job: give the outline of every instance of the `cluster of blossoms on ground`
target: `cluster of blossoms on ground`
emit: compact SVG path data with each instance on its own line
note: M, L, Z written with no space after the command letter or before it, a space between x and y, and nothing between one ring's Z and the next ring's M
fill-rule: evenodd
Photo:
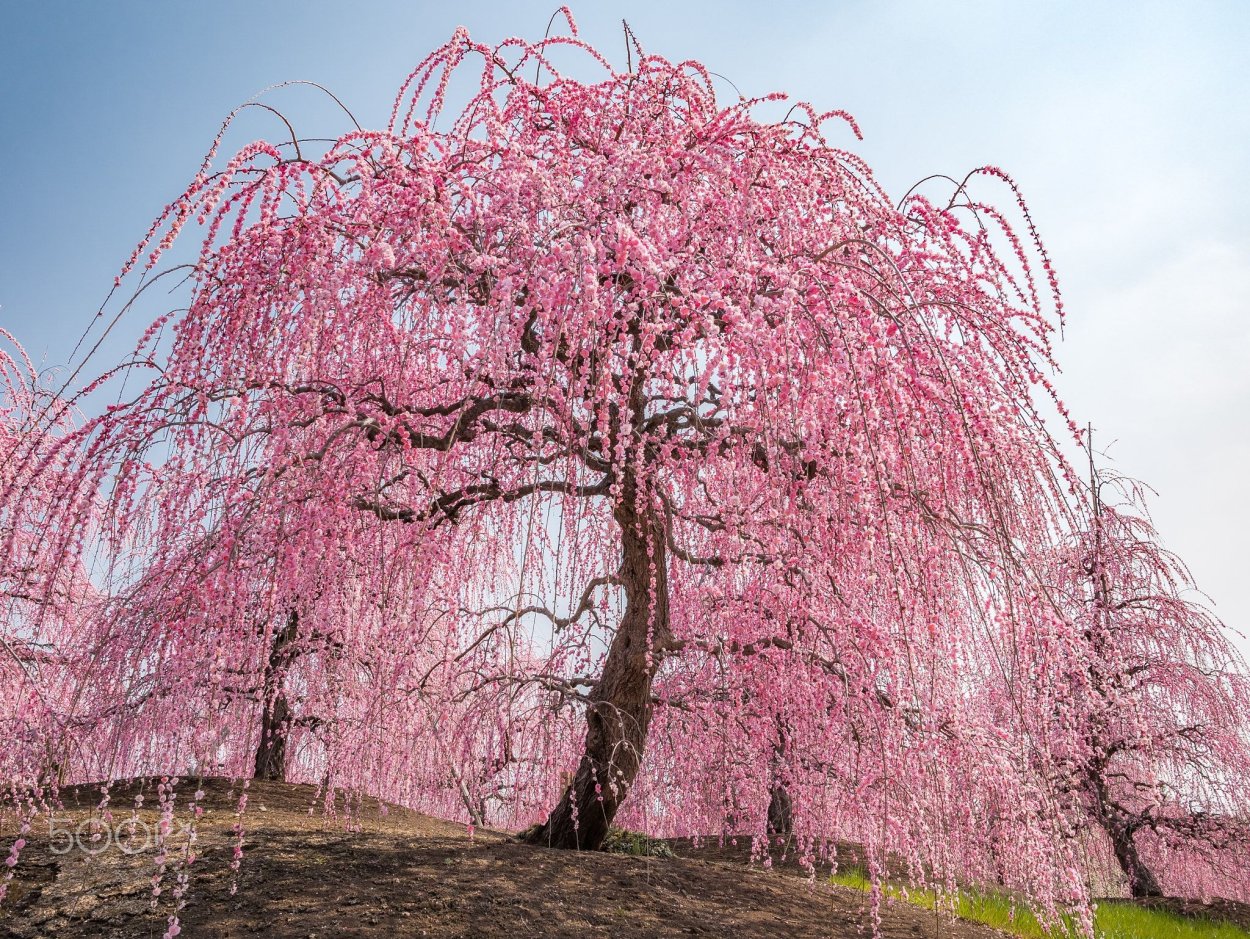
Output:
M0 759L12 810L69 782L157 774L285 778L374 795L475 824L526 828L533 843L592 848L619 822L665 836L755 837L759 856L785 850L817 866L838 840L863 843L877 872L893 857L917 879L946 885L968 876L1021 892L1043 911L1087 903L1093 877L1117 868L1133 887L1246 895L1247 779L1246 674L1215 619L1187 599L1184 567L1159 548L1132 490L1071 467L1053 433L1089 446L1056 396L1051 340L1062 311L1051 265L1009 176L987 167L936 201L916 191L893 203L858 156L827 139L859 132L845 114L796 105L778 121L760 118L781 96L722 103L704 66L636 52L623 73L575 36L481 45L462 31L421 63L399 92L387 131L353 130L314 154L299 139L252 143L219 165L220 135L191 185L159 218L118 281L146 278L177 239L204 232L186 308L157 318L125 365L82 389L48 393L20 360L4 359L0 492L0 727L16 742ZM464 108L439 131L452 76L478 75ZM118 403L89 418L82 403L126 373ZM585 81L557 67L573 53L599 72ZM1007 193L1007 210L973 197L987 185Z

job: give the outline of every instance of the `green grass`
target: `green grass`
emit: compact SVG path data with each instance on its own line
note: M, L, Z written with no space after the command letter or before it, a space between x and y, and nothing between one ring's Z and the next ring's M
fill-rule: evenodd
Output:
M1103 902L1096 913L1096 928L1109 939L1132 939L1137 936L1146 939L1250 939L1250 933L1230 923L1183 917L1163 911L1151 910L1127 904Z
M1098 905L1095 915L1095 929L1098 939L1250 939L1250 933L1230 923L1183 917L1169 912L1143 908L1132 904L1103 901ZM954 899L953 908L956 915L1026 939L1065 939L1079 935L1070 923L1053 932L1047 931L1029 908L1003 894L962 889ZM930 910L940 901L932 890L907 890L896 883L885 883L882 888L885 895ZM868 891L872 886L863 869L851 868L830 877L833 884ZM942 907L950 909L951 897L941 897Z

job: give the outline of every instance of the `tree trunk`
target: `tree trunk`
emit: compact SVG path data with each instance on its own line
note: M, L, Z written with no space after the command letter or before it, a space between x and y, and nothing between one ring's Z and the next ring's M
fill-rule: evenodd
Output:
M284 689L286 672L295 651L293 646L298 634L298 614L292 610L285 626L274 637L264 675L260 737L254 761L254 778L275 781L285 781L287 741L292 716Z
M1105 821L1104 827L1110 838L1118 861L1129 882L1131 895L1135 898L1161 897L1162 893L1158 880L1141 858L1132 833L1126 825Z
M789 743L789 734L785 723L779 715L776 719L777 737L770 763L772 779L770 790L770 799L767 811L767 833L771 835L790 835L793 828L792 799L785 785L783 776Z
M778 783L771 789L769 806L767 812L767 830L769 835L789 835L792 831L792 799L784 785Z
M527 843L562 848L597 850L603 843L611 823L638 774L653 711L651 688L660 655L656 650L669 638L667 546L664 530L650 510L638 510L635 484L626 470L626 484L614 514L622 533L622 560L620 576L625 595L625 610L606 657L601 676L591 695L586 714L587 730L584 752L574 778L544 824L533 829L524 836Z

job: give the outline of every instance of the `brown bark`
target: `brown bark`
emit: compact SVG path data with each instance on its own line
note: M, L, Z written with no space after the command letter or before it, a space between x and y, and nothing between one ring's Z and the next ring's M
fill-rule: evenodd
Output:
M1092 785L1095 817L1110 839L1117 860L1128 881L1131 895L1136 898L1157 897L1163 894L1158 880L1142 859L1136 845L1134 835L1135 827L1131 822L1131 814L1118 805L1111 796L1104 775L1106 771L1105 761L1099 761L1091 769L1090 781Z
M586 714L587 730L584 753L572 781L544 823L524 835L527 843L594 851L601 846L616 812L630 791L640 768L653 711L651 692L661 648L669 636L667 545L664 530L650 510L639 510L637 488L627 471L622 497L614 513L621 531L622 557L620 580L625 592L625 611L608 651L601 676L590 696Z
M260 737L255 756L254 778L275 781L285 781L288 737L292 716L284 687L286 672L295 652L294 644L298 636L298 614L292 610L284 627L274 637L264 675Z
M1104 828L1110 837L1117 860L1128 880L1131 894L1135 898L1162 897L1162 890L1156 877L1143 861L1138 850L1132 833L1126 825L1104 820Z
M784 785L776 784L770 792L770 800L767 812L767 830L770 835L789 835L792 831L793 826L792 815L792 799Z
M793 828L793 812L792 799L782 776L790 740L786 723L779 715L776 720L777 737L771 761L772 782L770 788L770 799L767 811L767 832L771 835L790 835Z

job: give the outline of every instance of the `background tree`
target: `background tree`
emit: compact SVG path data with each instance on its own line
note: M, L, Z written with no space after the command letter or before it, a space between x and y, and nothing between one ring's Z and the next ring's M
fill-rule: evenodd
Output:
M1245 717L1250 711L1250 684L1244 663L1216 617L1184 594L1193 589L1188 571L1176 556L1164 551L1140 506L1140 489L1129 487L1134 500L1123 508L1105 503L1106 479L1093 473L1094 525L1080 568L1088 580L1083 633L1092 646L1088 712L1092 748L1091 775L1097 818L1106 830L1135 896L1161 893L1159 879L1143 860L1138 841L1205 848L1219 865L1250 851L1250 796L1244 782L1250 778L1250 744Z
M28 785L38 780L54 784L60 779L81 723L75 688L85 660L80 642L99 600L82 550L97 523L92 483L81 475L80 456L73 445L76 412L50 390L23 349L8 332L0 328L0 361L0 555L5 561L0 566L0 737L7 741L0 759L0 772L8 781ZM71 528L56 524L64 511L78 520Z
M1215 884L1224 895L1243 896L1246 852L1250 845L1250 808L1245 781L1250 778L1250 744L1244 715L1250 713L1250 684L1245 665L1217 618L1188 596L1194 589L1182 561L1162 548L1144 510L1144 491L1138 483L1095 470L1091 452L1088 520L1052 558L1049 575L1058 609L1077 629L1040 619L1045 634L1024 665L1021 688L1037 718L1050 720L1048 753L1057 758L1054 771L1060 787L1075 804L1075 811L1099 825L1133 896L1207 895Z

